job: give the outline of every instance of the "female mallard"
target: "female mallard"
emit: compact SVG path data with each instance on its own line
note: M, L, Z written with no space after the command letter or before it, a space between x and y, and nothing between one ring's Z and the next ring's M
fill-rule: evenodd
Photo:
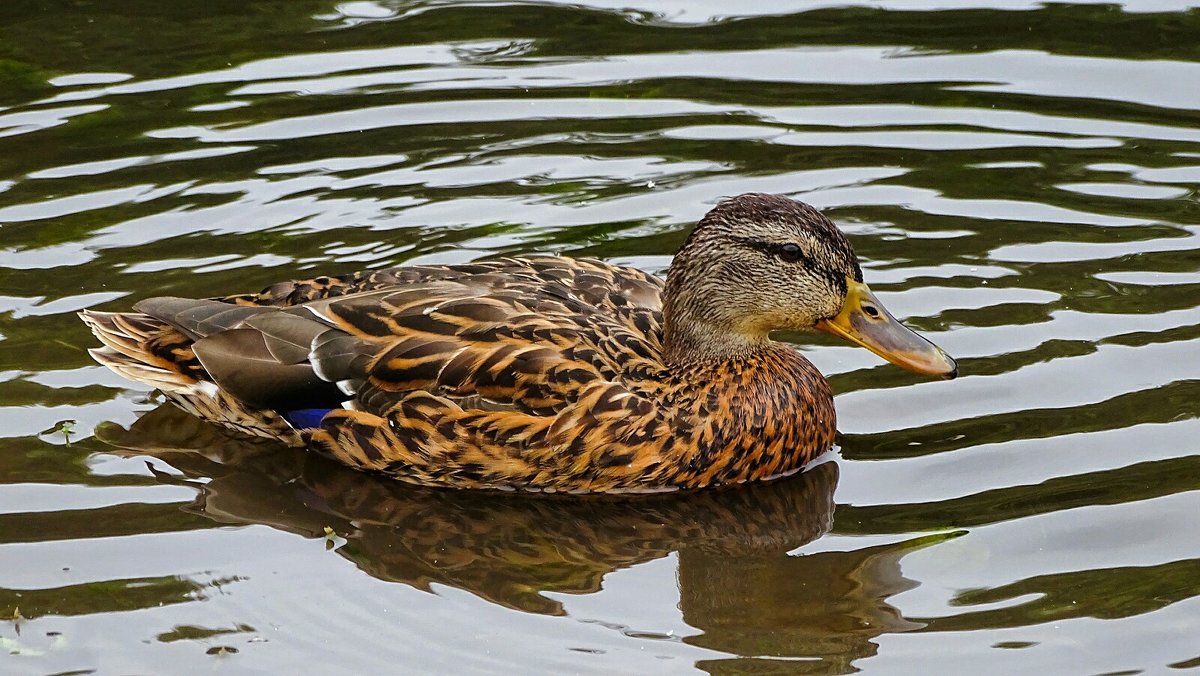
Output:
M320 450L353 467L427 485L579 492L657 491L759 480L794 472L831 447L837 427L831 393L821 373L794 349L769 340L772 330L821 330L846 338L911 371L953 378L955 361L893 318L868 289L850 244L833 223L811 206L777 195L747 194L721 202L701 220L679 251L664 281L640 271L594 260L559 257L513 258L451 266L415 266L276 284L259 293L212 300L154 298L140 302L132 313L80 313L104 346L91 352L100 363L131 379L152 385L189 413L243 432Z

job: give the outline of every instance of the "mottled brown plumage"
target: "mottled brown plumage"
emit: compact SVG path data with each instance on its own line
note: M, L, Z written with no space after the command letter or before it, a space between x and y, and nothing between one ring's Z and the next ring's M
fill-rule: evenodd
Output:
M811 329L836 320L861 283L862 274L847 239L814 208L779 196L750 194L724 201L705 217L682 247L665 283L647 273L594 260L557 257L512 258L450 266L415 266L277 284L259 293L208 300L157 298L138 303L133 313L81 313L105 347L92 351L99 361L128 377L155 386L188 412L246 433L312 447L351 466L426 485L570 492L645 492L759 480L796 471L832 445L836 427L831 394L821 374L794 349L768 340L772 329ZM330 409L317 422L299 414L305 409Z

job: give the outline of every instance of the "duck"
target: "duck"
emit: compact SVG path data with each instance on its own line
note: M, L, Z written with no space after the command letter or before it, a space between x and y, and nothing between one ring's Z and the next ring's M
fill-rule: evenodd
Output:
M89 351L95 360L126 378L160 390L166 399L190 414L233 431L315 451L353 468L424 486L552 493L650 493L770 480L800 471L834 446L837 423L831 388L818 369L793 346L770 338L775 331L819 331L838 336L912 372L949 379L958 375L955 359L896 319L869 289L849 239L818 208L782 195L748 193L720 201L692 228L663 278L632 268L589 258L546 255L501 258L449 265L413 265L277 283L258 292L201 299L154 296L123 312L82 311L79 316L103 345Z

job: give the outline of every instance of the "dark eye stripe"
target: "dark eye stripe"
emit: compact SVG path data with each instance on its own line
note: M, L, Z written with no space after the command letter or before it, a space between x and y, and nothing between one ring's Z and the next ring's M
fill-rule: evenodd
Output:
M841 289L844 293L846 283L844 274L828 266L820 264L814 259L804 254L803 249L793 243L781 243L765 242L753 239L741 237L732 237L734 241L751 248L758 250L792 264L799 264L803 267L829 279L835 287ZM785 247L795 246L797 250L794 258L786 256L783 251Z
M814 260L806 255L801 247L794 243L783 243L765 242L748 238L734 237L733 239L741 244L779 258L787 263L802 263L805 267L814 268L819 267Z

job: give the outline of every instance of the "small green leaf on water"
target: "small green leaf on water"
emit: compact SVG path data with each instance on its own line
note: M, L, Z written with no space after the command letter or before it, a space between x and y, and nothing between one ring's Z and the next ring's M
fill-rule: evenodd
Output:
M63 435L67 447L71 445L71 436L74 432L73 428L78 422L72 419L68 419L57 422L52 428L42 433L58 433Z

